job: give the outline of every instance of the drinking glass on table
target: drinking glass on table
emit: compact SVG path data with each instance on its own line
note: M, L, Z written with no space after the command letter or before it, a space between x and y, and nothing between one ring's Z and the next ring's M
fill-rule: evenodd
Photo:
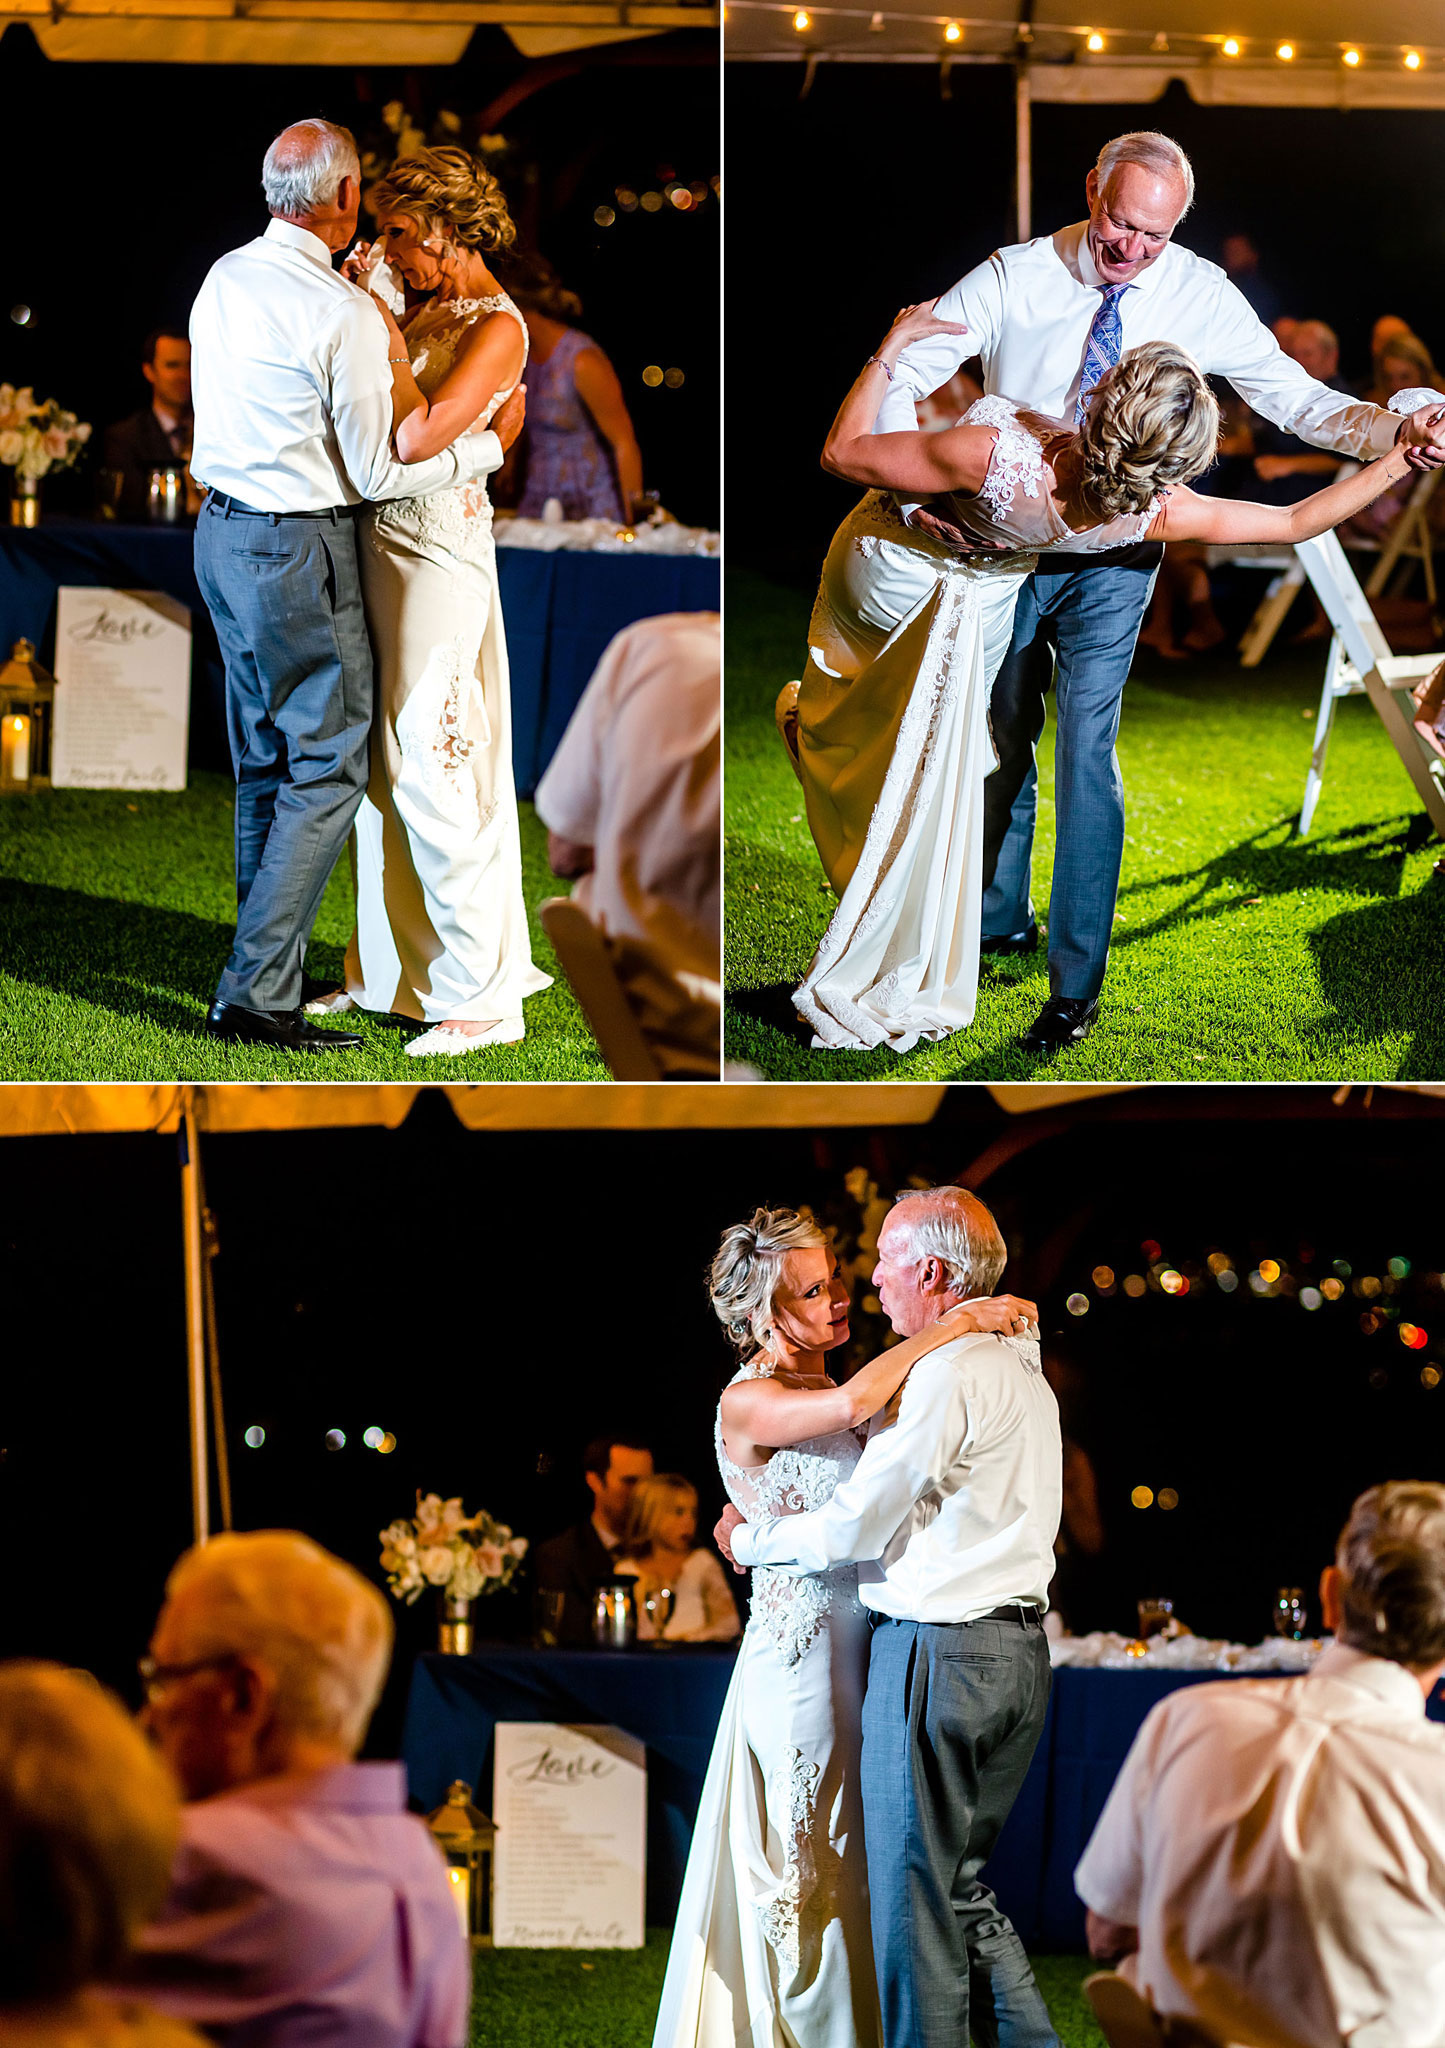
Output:
M1148 1598L1137 1601L1139 1638L1147 1642L1152 1637L1166 1632L1173 1617L1174 1604L1172 1599L1160 1598Z
M543 1588L536 1591L534 1611L537 1644L542 1647L558 1647L566 1597L565 1591Z
M1303 1640L1306 1634L1307 1612L1301 1587L1281 1587L1276 1594L1273 1615L1273 1631L1281 1638L1296 1641Z
M656 1641L662 1643L675 1606L675 1592L671 1587L662 1585L648 1587L644 1595L643 1606Z

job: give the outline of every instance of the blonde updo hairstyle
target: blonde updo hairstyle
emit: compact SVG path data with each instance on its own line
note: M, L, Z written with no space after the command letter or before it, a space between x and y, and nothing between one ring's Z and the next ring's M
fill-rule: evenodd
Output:
M1085 488L1090 501L1108 518L1143 513L1160 490L1202 475L1216 458L1220 429L1220 408L1198 365L1186 351L1167 341L1153 341L1128 350L1097 387L1078 433Z
M772 1305L788 1251L828 1245L829 1237L819 1224L791 1209L758 1209L748 1221L727 1230L709 1271L709 1290L712 1306L731 1343L747 1358L765 1347L770 1333Z
M422 150L393 164L371 191L370 204L374 215L400 214L415 222L423 235L437 235L459 248L486 255L509 249L516 239L516 230L501 185L483 163L458 146L444 145Z

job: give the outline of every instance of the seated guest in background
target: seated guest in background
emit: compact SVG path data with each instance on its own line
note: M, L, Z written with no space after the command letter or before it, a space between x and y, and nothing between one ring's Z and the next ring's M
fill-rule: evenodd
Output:
M1320 1586L1325 1627L1336 1639L1304 1678L1207 1683L1176 1692L1151 1710L1129 1752L1074 1879L1088 1911L1089 1950L1099 1960L1121 1957L1120 1972L1159 2013L1194 2022L1221 2041L1287 2048L1439 2048L1445 2001L1445 1730L1426 1720L1425 1703L1445 1668L1445 1486L1400 1481L1372 1488L1358 1499Z
M470 1958L442 1861L423 1823L406 1811L407 1788L401 1763L354 1761L386 1676L394 1627L385 1597L353 1568L294 1531L224 1534L184 1555L170 1576L146 1667L147 1719L188 1800L168 1900L139 1943L138 1980L155 2004L198 2025L218 2043L273 2048L325 2042L333 2048L463 2048L470 2009Z
M1257 416L1253 423L1254 457L1254 483L1244 482L1239 493L1258 502L1282 504L1295 503L1317 490L1340 468L1340 457L1328 451L1322 451ZM1339 343L1335 332L1321 319L1293 321L1289 340L1281 343L1285 353L1301 364L1310 375L1330 388L1345 389L1339 378Z
M719 1560L713 1552L695 1545L698 1502L697 1489L682 1475L662 1474L642 1481L633 1493L626 1534L619 1548L617 1574L637 1578L638 1638L650 1639L657 1634L645 1605L647 1596L662 1586L673 1590L674 1605L662 1633L668 1641L732 1641L742 1633L739 1616Z
M518 515L540 519L549 500L559 501L565 519L601 518L628 522L640 515L643 478L641 453L616 371L600 347L576 325L583 311L579 297L565 289L551 265L535 254L517 258L507 269L508 289L526 316L530 344L527 368L527 418L518 455L524 472Z
M1382 315L1374 322L1371 334L1371 374L1356 387L1363 397L1385 388L1385 377L1382 359L1394 341L1403 336L1412 336L1413 331L1408 321L1397 315Z
M555 875L576 879L573 898L611 942L614 964L660 1057L688 1072L694 1052L702 1070L717 1071L717 1020L720 1002L720 619L717 613L677 613L639 621L619 634L607 648L535 793L536 809L548 828L548 862Z
M1279 294L1261 273L1259 251L1249 235L1235 232L1225 237L1222 246L1222 262L1229 280L1240 292L1263 324L1270 325L1279 317Z
M205 2048L200 2035L125 1996L108 1995L96 1987L124 1975L132 1942L165 1896L181 1821L175 1781L122 1706L85 1674L39 1663L15 1662L0 1668L0 2041L10 2048Z
M537 1589L565 1595L558 1637L564 1643L581 1644L590 1641L594 1590L616 1576L616 1555L626 1532L632 1496L639 1483L653 1476L652 1450L621 1434L596 1438L584 1450L583 1474L592 1496L592 1511L584 1521L539 1545L534 1555Z
M142 373L151 388L151 401L126 419L105 429L103 466L121 479L115 507L120 520L143 521L148 515L150 473L156 469L185 468L190 462L194 422L191 407L191 351L184 321L177 326L156 328L145 340Z
M1377 334L1382 326L1385 330L1374 351L1375 377L1372 389L1384 392L1383 404L1401 391L1430 386L1439 375L1426 344L1400 323L1388 319L1375 325ZM1342 524L1340 536L1347 546L1351 537L1366 542L1380 542L1410 498L1419 480L1413 473L1379 497L1369 506Z

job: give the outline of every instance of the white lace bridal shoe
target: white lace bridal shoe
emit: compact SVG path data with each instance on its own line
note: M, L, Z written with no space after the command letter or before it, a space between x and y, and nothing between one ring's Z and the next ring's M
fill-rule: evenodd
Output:
M491 1046L520 1042L524 1037L524 1020L520 1015L499 1020L482 1033L469 1034L448 1030L443 1026L434 1027L418 1038L408 1043L405 1050L410 1057L422 1057L437 1055L457 1056Z

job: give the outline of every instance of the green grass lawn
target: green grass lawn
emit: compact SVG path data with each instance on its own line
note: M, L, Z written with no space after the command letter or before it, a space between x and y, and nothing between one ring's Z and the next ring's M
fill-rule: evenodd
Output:
M810 601L803 593L736 570L728 577L726 833L727 1053L773 1079L1366 1080L1439 1078L1445 1071L1445 886L1431 871L1442 851L1380 723L1363 697L1341 703L1312 835L1294 838L1325 661L1323 645L1284 651L1252 673L1227 654L1176 667L1143 653L1127 688L1119 749L1128 802L1127 833L1115 935L1099 1025L1082 1046L1048 1058L1026 1055L1015 1042L1049 994L1045 954L985 968L973 1027L907 1054L813 1051L789 1001L834 906L803 817L803 797L772 725L776 690L801 671ZM1053 847L1052 723L1040 753L1041 799L1033 890L1045 925Z
M533 956L555 985L526 1004L526 1040L457 1057L409 1058L403 1047L421 1029L350 1016L338 1021L362 1033L366 1044L355 1053L309 1056L214 1043L201 1034L205 1015L230 946L234 922L231 782L227 776L202 773L179 795L70 790L5 799L0 810L0 1081L245 1081L594 1080L608 1077L594 1042L533 914ZM316 976L338 980L353 918L349 865L343 860L332 877L315 928L307 965ZM545 831L529 804L521 807L525 897L529 908L567 887L554 881L545 862Z
M650 2048L671 1931L654 1928L642 1951L481 1951L476 1959L470 2048ZM1034 1970L1064 2048L1102 2048L1103 2040L1079 1988L1094 1966L1081 1956L1034 1956Z

